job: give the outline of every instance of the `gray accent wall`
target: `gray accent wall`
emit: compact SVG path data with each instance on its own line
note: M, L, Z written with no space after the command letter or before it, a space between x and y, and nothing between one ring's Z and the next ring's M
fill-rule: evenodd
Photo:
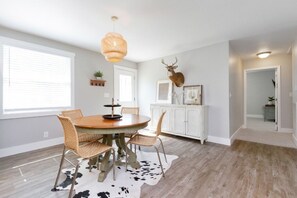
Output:
M0 28L0 36L6 37L49 47L71 52L75 53L75 85L75 108L80 108L85 115L101 114L110 113L110 109L104 108L103 105L111 103L111 98L113 94L113 64L107 62L99 52L95 52L58 42L51 40L1 27ZM44 116L42 117L21 118L15 119L4 119L0 120L0 149L15 146L61 137L63 136L61 127L56 116ZM99 69L103 71L106 82L105 87L90 86L90 79L93 78L93 73ZM137 64L129 61L124 61L117 64L118 65L134 68L137 68ZM49 131L49 138L43 138L43 131ZM103 98L105 92L110 94L110 98ZM98 39L98 46L99 44L99 38Z
M271 69L273 70L262 70L250 72L247 73L247 87L246 85L247 93L247 115L254 115L263 117L263 109L264 105L268 103L268 97L275 97L275 89L272 82L272 79L275 80L275 69Z
M144 62L138 64L138 95L140 111L141 114L150 115L150 104L155 103L156 101L156 91L157 81L169 79L167 76L167 71L164 65L160 63L162 58L164 58L165 63L171 63L175 61L174 57L178 57L178 66L177 71L181 71L185 77L185 85L203 85L203 104L209 106L208 124L209 134L211 136L222 138L229 138L229 71L229 43L227 42L220 43L190 51L156 59ZM178 88L174 86L173 91L176 93L177 97L173 97L173 103L178 105L178 101L182 102L182 88Z
M233 51L231 47L229 49L229 87L230 91L229 96L229 100L230 122L230 138L243 124L243 102L244 104L243 97L243 67L242 62L238 55Z
M265 59L258 59L260 58L251 59L243 61L244 69L265 68L265 67L274 66L280 66L281 80L281 114L281 124L280 128L291 129L293 128L293 114L292 95L291 97L292 89L292 59L291 54L279 54L275 55L272 55Z

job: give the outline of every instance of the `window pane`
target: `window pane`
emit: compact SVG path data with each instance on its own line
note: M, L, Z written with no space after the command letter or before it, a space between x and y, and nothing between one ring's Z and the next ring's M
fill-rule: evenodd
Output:
M71 107L71 58L25 49L4 45L3 48L4 65L3 72L3 108L4 112L12 112L33 110L40 109L47 109L65 107Z
M122 102L128 102L132 101L132 77L128 75L126 75L120 74L119 79L119 88L120 86L119 93L119 100Z

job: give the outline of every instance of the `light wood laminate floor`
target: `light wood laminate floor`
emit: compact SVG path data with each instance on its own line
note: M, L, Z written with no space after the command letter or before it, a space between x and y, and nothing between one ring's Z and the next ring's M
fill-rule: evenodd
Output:
M166 173L165 179L161 179L157 185L153 186L146 185L142 186L141 197L154 197L158 198L165 197L171 198L178 197L186 197L190 198L197 197L278 197L297 197L297 150L292 148L286 148L236 140L231 147L221 145L208 142L202 146L199 141L181 138L166 136L162 136L167 153L177 155L180 157L173 162L172 166ZM58 167L59 157L24 166L19 169L17 168L13 169L11 167L53 155L60 154L63 145L17 155L0 159L0 197L15 197L19 198L30 197L67 197L68 192L51 192Z

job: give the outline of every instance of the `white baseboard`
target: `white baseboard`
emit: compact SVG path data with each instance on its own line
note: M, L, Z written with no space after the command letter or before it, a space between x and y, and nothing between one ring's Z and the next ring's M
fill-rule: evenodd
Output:
M279 128L278 132L291 133L293 133L293 129L291 128Z
M61 144L64 142L64 137L58 137L60 138L55 138L47 140L37 142L16 146L0 149L0 158L17 154L26 152L35 150L52 146L56 145Z
M264 118L264 116L263 115L253 114L247 114L246 117L253 118Z
M230 145L232 145L237 135L241 128L243 128L243 125L239 127L230 138Z
M230 146L231 144L231 143L230 139L226 138L219 137L213 136L208 136L208 137L207 141L220 144L226 145Z
M293 140L293 141L297 147L297 138L294 133L292 134Z

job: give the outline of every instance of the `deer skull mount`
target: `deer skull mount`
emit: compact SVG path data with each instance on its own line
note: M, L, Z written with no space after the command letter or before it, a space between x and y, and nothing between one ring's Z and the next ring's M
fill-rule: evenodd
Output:
M184 82L184 76L181 72L177 72L173 71L179 66L176 65L177 61L178 61L176 57L175 58L175 62L171 64L166 64L163 59L162 59L161 63L165 65L166 65L166 69L167 69L169 73L168 74L169 79L178 87L179 87L183 86Z

